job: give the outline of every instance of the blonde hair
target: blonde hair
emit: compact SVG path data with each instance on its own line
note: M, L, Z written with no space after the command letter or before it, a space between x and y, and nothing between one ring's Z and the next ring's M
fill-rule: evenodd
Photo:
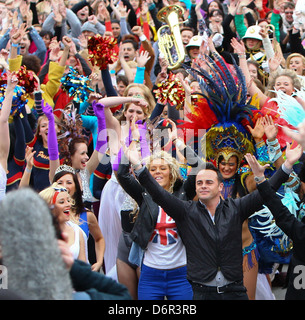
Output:
M74 199L68 194L68 191L61 185L60 185L56 182L55 181L52 185L42 190L39 194L40 197L44 200L45 200L48 205L54 205L54 203L52 203L53 199L54 196L56 192L67 192L68 196L69 195L71 206L75 203ZM75 216L74 214L70 214L69 219L71 221L76 224L80 225L81 223Z
M303 70L302 75L305 75L305 57L301 54L297 53L293 53L289 55L286 59L286 68L289 69L290 64L290 60L295 57L297 57L301 58L303 65Z
M43 199L50 205L52 204L52 200L56 192L62 190L62 192L66 192L68 191L64 190L66 188L64 188L56 182L55 181L52 185L42 190L39 194L39 196Z
M174 186L177 180L183 180L180 173L180 165L178 161L174 158L167 152L162 150L163 151L157 152L143 159L143 163L144 163L148 170L150 170L151 164L155 159L162 159L166 162L169 167L170 173L170 186L168 190L167 191L171 193L173 193ZM133 217L133 221L135 221L137 217L139 212L139 208L136 202L134 200L134 206L133 211L129 214Z
M268 86L266 89L266 95L271 98L277 97L276 96L276 94L269 90L274 90L275 83L277 78L282 77L280 76L285 76L289 77L292 81L293 87L299 90L301 89L301 83L300 79L294 70L284 69L283 70L275 72L271 74L269 79Z
M129 90L130 88L134 88L136 87L140 89L142 91L144 99L148 102L148 107L146 112L148 116L149 115L150 115L156 104L155 99L150 90L146 85L142 84L131 83L126 87L124 91L123 96L128 96ZM125 104L123 113L124 112L127 110L127 106L129 106L129 104Z
M155 153L148 157L142 160L146 164L146 166L150 171L151 163L156 159L162 159L168 164L170 171L170 187L168 191L172 193L173 191L174 185L177 180L182 180L182 178L180 172L180 165L178 161L174 158L167 152L162 150L162 151Z

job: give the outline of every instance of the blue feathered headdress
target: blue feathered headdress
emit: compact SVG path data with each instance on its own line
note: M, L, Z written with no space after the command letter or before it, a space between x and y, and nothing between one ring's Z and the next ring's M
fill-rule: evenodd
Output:
M247 103L247 88L245 78L239 66L234 62L230 69L220 56L214 54L214 60L206 55L206 62L211 72L208 72L199 66L195 69L184 66L194 79L198 81L201 89L201 95L205 98L210 109L215 115L217 119L217 123L213 124L201 141L203 155L206 154L207 159L216 161L218 166L218 157L222 154L226 160L233 155L237 156L240 164L244 154L254 152L254 148L251 135L246 128L247 124L252 125L253 111L258 109Z

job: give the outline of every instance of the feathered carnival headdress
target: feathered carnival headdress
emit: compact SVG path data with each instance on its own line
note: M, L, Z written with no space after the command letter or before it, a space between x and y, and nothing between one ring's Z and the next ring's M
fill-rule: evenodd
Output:
M252 124L253 111L257 109L253 106L247 104L247 89L245 79L240 68L234 63L230 71L227 65L219 55L213 59L206 55L206 63L210 69L210 73L198 66L198 69L185 67L186 69L200 85L202 98L199 98L195 106L192 106L192 114L188 116L192 123L188 123L183 124L183 128L199 128L208 130L201 140L201 147L202 151L206 156L207 160L212 161L218 166L219 156L223 156L226 161L233 155L237 156L238 160L238 165L240 166L244 155L247 153L254 153L254 147L251 135L247 130L245 125Z

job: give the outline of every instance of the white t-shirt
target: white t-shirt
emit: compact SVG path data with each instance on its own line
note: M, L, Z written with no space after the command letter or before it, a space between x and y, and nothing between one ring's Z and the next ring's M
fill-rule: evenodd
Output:
M146 266L157 269L171 269L179 267L186 265L186 253L185 248L179 235L177 229L175 221L169 216L165 212L160 206L159 208L159 212L156 226L146 250L145 253L143 262Z

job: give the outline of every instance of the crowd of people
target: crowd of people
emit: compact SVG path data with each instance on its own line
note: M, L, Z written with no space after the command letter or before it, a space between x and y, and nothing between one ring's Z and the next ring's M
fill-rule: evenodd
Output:
M83 0L0 0L0 7L0 216L1 264L14 270L15 281L8 280L8 299L53 299L214 300L275 300L272 290L277 280L287 288L286 299L305 299L305 288L296 286L297 276L296 267L304 264L305 169L303 153L305 146L305 6L302 0ZM37 259L48 264L46 244L50 247L51 264L57 264L58 280L51 268L30 272L30 260ZM92 40L104 41L104 52L94 47ZM23 254L15 254L16 264L10 251L19 249ZM290 265L286 274L280 270L285 265ZM17 239L15 248L7 239ZM35 224L47 225L46 232ZM45 284L58 281L58 287ZM30 238L38 242L32 248ZM32 210L42 211L32 216Z

